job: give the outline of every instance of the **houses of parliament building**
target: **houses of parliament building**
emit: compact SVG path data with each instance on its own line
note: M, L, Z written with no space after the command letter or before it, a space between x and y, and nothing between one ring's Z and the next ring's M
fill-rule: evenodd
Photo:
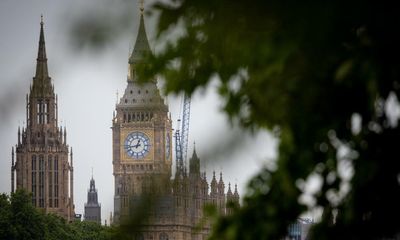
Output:
M237 187L225 186L221 172L218 177L214 174L209 185L205 172L200 172L200 160L194 148L187 168L178 168L172 177L173 148L172 141L172 122L168 107L158 88L156 79L139 84L136 70L138 65L145 64L144 55L152 54L146 33L142 8L141 7L140 22L136 42L129 58L129 67L125 92L116 105L112 121L112 158L114 181L114 224L123 224L125 220L132 216L144 215L134 239L171 240L199 240L206 239L210 231L210 225L203 215L203 207L208 204L214 205L220 214L230 214L232 206L240 204ZM37 207L71 220L74 216L73 185L73 154L67 143L65 128L58 127L57 104L57 97L54 92L54 87L48 74L43 27L43 20L41 23L36 72L27 100L26 110L27 120L26 128L18 129L18 142L15 149L16 160L12 149L11 187L22 188L32 193L32 203ZM147 200L151 202L151 206L146 205Z

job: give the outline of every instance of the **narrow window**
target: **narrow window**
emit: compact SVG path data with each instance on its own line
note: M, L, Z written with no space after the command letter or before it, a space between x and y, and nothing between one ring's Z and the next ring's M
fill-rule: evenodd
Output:
M43 208L44 206L44 172L45 172L44 165L44 159L43 155L40 155L39 158L39 207Z
M55 156L54 159L54 207L57 208L58 208L59 203L58 198L59 194L58 192L59 188L58 183L58 156Z
M52 165L53 159L51 155L49 155L48 158L48 184L49 206L51 209L53 206L53 175L53 170Z
M32 194L32 205L35 206L36 206L36 200L37 196L36 189L37 184L36 181L36 155L33 155L32 158L32 190L31 188Z

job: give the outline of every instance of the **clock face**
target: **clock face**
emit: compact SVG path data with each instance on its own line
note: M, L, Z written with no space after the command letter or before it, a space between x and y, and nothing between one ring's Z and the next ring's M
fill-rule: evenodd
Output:
M170 138L169 133L167 133L166 138L166 153L165 151L166 155L167 160L168 159L170 155Z
M145 134L141 132L132 132L126 137L124 145L126 153L132 158L137 159L141 159L145 157L149 152L150 148L150 142L149 137Z

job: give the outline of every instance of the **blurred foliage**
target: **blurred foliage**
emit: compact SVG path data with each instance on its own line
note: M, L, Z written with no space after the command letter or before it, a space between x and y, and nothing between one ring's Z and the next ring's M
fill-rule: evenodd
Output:
M394 3L374 1L275 1L255 0L250 2L235 0L172 0L155 2L150 11L159 13L158 26L158 37L161 41L177 28L182 28L182 33L176 41L167 43L165 49L152 56L147 56L151 63L138 66L138 71L143 80L159 75L166 79L165 93L185 92L190 94L214 80L219 83L219 93L224 99L224 111L233 119L239 120L243 127L256 131L261 128L273 129L280 141L277 160L275 168L264 168L249 184L242 206L234 215L221 218L214 226L211 239L279 239L286 234L287 226L308 210L323 209L322 219L312 230L312 239L378 239L384 237L391 237L400 232L400 227L396 219L400 214L400 193L399 182L400 165L398 147L400 133L396 120L390 125L385 110L385 102L390 93L398 95L400 70L400 16ZM306 183L311 176L317 176L322 185L317 192L305 193ZM359 127L351 121L360 118ZM303 200L306 194L310 195L308 201Z
M18 190L14 193L12 193L10 197L5 194L0 194L0 239L8 239L31 240L36 239L53 240L57 240L61 239L66 240L99 240L116 239L116 230L112 227L105 227L93 222L79 221L68 223L62 218L53 214L44 214L40 209L36 209L31 203L31 196L23 190Z

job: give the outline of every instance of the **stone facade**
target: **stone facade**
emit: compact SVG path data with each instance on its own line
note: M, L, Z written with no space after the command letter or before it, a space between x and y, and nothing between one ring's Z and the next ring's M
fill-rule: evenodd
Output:
M101 224L101 206L98 202L98 197L97 190L95 187L95 181L92 176L91 180L90 181L90 187L88 191L87 199L87 203L85 203L84 212L84 220L87 221L92 221Z
M32 193L32 204L48 213L55 213L69 221L73 220L74 216L73 189L73 161L72 148L69 155L69 147L67 143L67 133L66 129L58 126L58 121L57 96L54 92L54 87L48 73L43 24L41 20L38 56L37 58L36 73L33 79L33 83L30 88L30 92L26 97L26 127L18 128L18 142L16 146L16 160L14 164L14 148L12 148L11 187L13 193L16 185L17 189L22 188Z
M142 9L138 34L134 48L129 59L129 68L126 88L124 94L117 105L112 122L113 146L113 173L115 182L114 207L114 223L119 224L125 219L133 216L137 218L143 215L143 219L139 220L140 228L135 237L137 239L165 240L169 239L182 240L195 240L206 239L210 230L209 222L203 217L203 207L207 204L213 204L221 214L229 214L231 210L226 203L239 204L239 196L236 186L233 194L230 185L226 194L221 172L218 182L214 172L213 178L209 186L205 173L200 172L200 161L195 150L189 162L189 172L184 168L177 168L172 181L172 125L168 107L157 88L157 79L143 84L139 84L136 73L136 69L139 64L144 64L143 55L151 53L145 29Z

